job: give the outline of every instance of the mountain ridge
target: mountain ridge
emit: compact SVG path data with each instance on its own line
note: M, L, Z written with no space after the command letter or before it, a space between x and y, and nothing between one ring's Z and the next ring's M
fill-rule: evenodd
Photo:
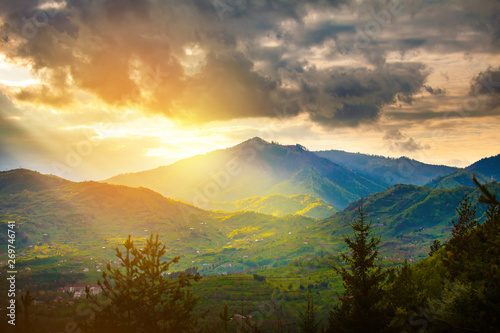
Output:
M465 168L466 169L473 172L478 172L493 180L500 181L500 154L497 155L486 157L472 164Z
M388 187L397 184L406 184L423 185L438 176L447 175L459 169L458 168L441 165L434 165L423 163L407 157L392 158L376 155L370 155L358 153L352 153L339 150L326 150L324 151L315 151L314 153L353 170L367 177Z
M433 189L447 189L454 188L459 186L463 186L474 187L475 185L472 179L474 174L480 183L486 183L491 182L489 178L477 172L475 173L466 169L459 169L451 174L443 176L439 176L434 179L426 184L424 185Z
M383 186L372 181L357 173L309 151L300 145L282 145L267 142L259 138L253 138L229 148L216 150L211 152L182 160L167 166L141 172L117 176L105 180L105 182L130 186L142 186L150 188L166 196L204 207L204 202L213 201L234 201L256 196L265 196L273 194L280 194L287 195L302 194L319 195L312 190L308 192L283 193L278 190L270 190L275 186L283 182L287 182L303 168L312 167L319 176L319 182L330 182L342 190L340 194L343 200L331 201L329 197L319 197L337 209L341 209L353 198L383 190Z

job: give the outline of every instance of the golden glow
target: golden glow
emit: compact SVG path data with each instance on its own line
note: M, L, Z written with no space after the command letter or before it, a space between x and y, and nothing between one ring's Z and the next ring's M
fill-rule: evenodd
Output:
M412 26L422 18L407 13L396 18L366 45L347 55L338 51L341 42L355 43L355 31L363 28L371 17L356 7L343 6L323 10L309 5L296 12L300 19L287 15L258 16L252 24L250 15L238 21L228 17L221 23L216 12L206 15L179 5L179 17L168 17L156 2L151 2L151 12L128 2L109 2L109 8L88 5L88 13L61 1L41 1L35 9L49 15L58 10L69 10L68 21L57 26L40 22L31 37L18 31L1 41L0 56L0 123L8 153L32 168L51 173L54 162L67 166L69 156L80 155L64 176L71 179L103 179L120 173L145 170L168 164L187 157L229 147L256 136L283 144L301 144L312 150L334 149L396 157L406 155L427 163L463 166L500 152L499 113L476 116L473 110L469 115L448 119L438 115L456 111L469 96L471 81L478 73L500 63L500 56L482 30L466 31L470 24L463 24L460 32L436 41L435 27ZM384 77L366 76L377 82L370 87L344 93L353 95L343 100L330 88L331 78L357 74L356 70L390 76L384 69L395 63L404 64L420 63L427 72L419 82L410 105L402 103L391 89L394 82ZM327 105L349 103L356 105L375 105L378 113L372 118L347 126L327 123L340 111ZM404 139L413 139L418 149L397 152L383 134L396 128ZM296 114L278 117L272 112L275 107L285 109L289 103L298 105ZM459 45L450 51L436 50L443 41ZM446 95L431 94L423 85L446 89ZM472 41L483 41L479 50L467 50ZM393 46L403 40L412 45L407 50ZM368 58L379 51L381 60L379 64ZM428 40L435 47L419 46L420 34L422 45ZM486 99L480 99L482 111L488 107ZM0 25L7 27L9 19L6 15ZM326 121L309 118L325 115Z
M50 2L45 2L40 4L38 7L38 9L43 10L51 10L65 8L66 6L66 1L48 1Z
M206 57L205 51L197 44L195 44L184 48L184 55L181 59L181 65L183 66L184 70L187 75L193 75L199 72L205 61L205 55Z
M13 63L8 61L4 55L0 55L0 85L4 85L7 89L11 88L20 87L26 87L32 85L40 84L41 83L38 78L33 77L30 71L29 67L18 64Z

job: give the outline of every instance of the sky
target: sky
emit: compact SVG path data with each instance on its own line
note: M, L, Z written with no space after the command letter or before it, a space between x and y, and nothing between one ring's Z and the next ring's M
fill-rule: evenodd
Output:
M102 180L120 173L147 170L198 154L232 146L253 137L285 144L301 144L311 150L333 149L394 157L407 156L426 163L464 167L482 158L500 154L500 2L491 0L394 1L300 0L69 0L49 1L1 0L0 12L0 171L21 167L74 180Z

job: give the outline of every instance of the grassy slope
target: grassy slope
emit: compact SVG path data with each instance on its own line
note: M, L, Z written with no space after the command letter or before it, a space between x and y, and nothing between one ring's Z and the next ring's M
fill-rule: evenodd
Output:
M231 212L240 211L253 211L279 216L290 214L297 214L315 218L323 218L333 215L336 211L333 207L329 206L322 200L310 195L301 194L288 196L278 194L274 194L266 197L253 197L233 202L212 202L205 208L212 210L219 210Z
M454 188L460 186L465 186L474 187L475 185L472 180L473 172L465 169L460 169L455 172L449 175L441 176L437 177L425 185L426 186L433 189L449 189ZM476 172L475 174L478 180L482 183L486 183L490 181L488 177Z
M299 194L309 194L319 197L337 209L342 208L355 198L385 189L385 187L339 165L308 151L301 146L285 146L254 138L233 147L216 151L179 161L171 165L143 172L114 176L105 182L130 186L145 186L167 196L200 206L203 201L234 201L256 196L264 196L272 194L294 195ZM329 186L325 187L326 182Z
M346 249L341 235L351 233L344 223L355 218L355 203L330 218L322 220L290 215L279 217L253 212L211 213L166 198L148 189L139 189L88 182L81 183L64 182L28 192L24 186L17 189L18 193L0 195L2 222L16 220L18 227L19 289L31 285L32 289L48 289L74 281L95 282L100 274L95 266L99 262L104 263L115 260L113 247L121 245L128 234L132 234L137 244L141 244L151 231L159 230L163 241L167 244L168 256L182 255L181 263L172 267L175 271L196 265L205 277L193 290L202 298L198 310L210 310L209 319L214 319L226 300L232 312L247 314L260 312L264 320L262 328L266 331L273 331L278 311L283 321L293 324L294 315L304 305L308 284L316 298L317 309L324 314L331 306L336 292L341 291L340 282L323 259L325 251L335 254L330 259L338 263L338 253ZM371 219L386 226L374 226L374 231L382 237L381 264L390 266L400 262L404 256L419 259L426 255L430 243L433 239L446 237L459 200L466 194L477 200L478 191L472 188L460 187L449 190L433 190L423 187L398 184L383 192L368 196L365 201ZM246 271L266 275L266 282L257 282L249 275L222 276L218 277L209 274L235 273ZM270 302L282 298L286 301L279 303L279 310L268 310ZM47 308L41 307L34 310L33 317L47 315ZM500 190L498 183L487 186L498 194ZM70 317L57 319L62 327ZM57 313L65 313L65 306L58 306ZM84 267L91 268L88 273L81 272ZM483 212L479 206L478 215L482 218ZM0 261L6 261L3 254Z
M376 156L357 153L351 153L335 150L321 151L315 152L317 155L328 159L343 166L359 173L366 177L384 185L388 186L396 184L407 184L422 185L441 175L446 175L454 172L457 168L440 165L433 165L422 163L418 161L404 157L395 159L381 156Z
M385 191L371 195L364 199L364 207L368 212L368 219L373 221L375 232L383 238L382 254L400 257L411 255L418 259L427 256L428 248L433 239L443 240L447 238L451 229L451 220L457 218L456 208L463 197L468 194L473 202L478 202L479 190L475 188L463 186L451 189L438 189L432 190L427 187L410 185L395 185ZM354 202L341 212L319 222L316 230L335 230L334 235L349 231L343 221L350 221L356 217L358 202ZM478 204L476 216L480 222L484 221L486 207ZM500 195L500 183L491 183L486 186L494 193Z

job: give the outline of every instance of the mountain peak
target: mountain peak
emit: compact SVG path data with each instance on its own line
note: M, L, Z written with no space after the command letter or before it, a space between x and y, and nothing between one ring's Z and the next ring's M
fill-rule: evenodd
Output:
M40 191L55 187L68 182L67 180L53 175L44 175L38 172L27 169L20 168L7 171L0 172L0 194L14 194L22 192L23 190L34 191Z
M489 178L493 179L498 180L500 179L500 154L486 158L480 160L465 168L473 172L477 172L481 173Z
M282 147L288 149L293 149L301 151L310 151L306 147L300 144L290 145L282 144L276 141L273 141L269 142L259 137L254 137L252 138L242 142L236 146L244 145L263 146L271 146L273 145Z
M252 138L247 140L241 143L242 144L270 144L270 143L264 140L259 137L254 137Z
M239 143L232 147L237 149L244 148L256 148L260 150L260 149L269 147L274 144L276 143L274 142L269 142L259 137L254 137Z

